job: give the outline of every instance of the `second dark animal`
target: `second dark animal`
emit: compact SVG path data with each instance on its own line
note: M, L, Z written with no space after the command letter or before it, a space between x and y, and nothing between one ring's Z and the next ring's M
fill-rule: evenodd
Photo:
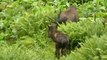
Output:
M64 23L67 21L78 22L79 20L76 7L72 6L70 7L65 11L61 12L61 10L58 16L58 18L56 22L61 23L59 24Z
M66 55L67 51L67 47L69 43L69 39L66 34L63 33L59 31L57 31L57 25L54 23L52 23L52 24L48 26L48 31L50 38L54 41L56 46L55 45L56 49L55 54L58 59L59 59L61 55Z

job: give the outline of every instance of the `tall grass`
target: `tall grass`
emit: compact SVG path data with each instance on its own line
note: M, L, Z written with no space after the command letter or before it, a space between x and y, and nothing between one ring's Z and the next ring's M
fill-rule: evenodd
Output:
M45 0L46 1L38 0L37 1L31 0L12 0L6 1L8 0L2 0L0 3L0 60L55 60L56 58L54 53L55 49L54 44L48 37L48 35L47 26L52 22L56 20L60 9L63 11L65 9L70 6L70 4L74 5L77 7L80 18L81 21L77 23L67 23L65 26L64 24L59 27L59 30L65 33L69 36L71 40L79 40L83 41L84 39L84 43L82 43L82 47L76 50L66 57L62 57L61 60L87 60L89 59L98 60L100 55L101 59L106 59L106 36L107 35L103 35L107 33L106 28L106 27L104 28L102 24L103 17L106 16L106 9L107 5L105 1L103 0L96 0L90 1L92 0L86 1L85 0L79 1L80 0L72 1L63 1L49 0L51 1ZM93 38L93 35L97 35L95 36ZM94 20L95 18L96 20L96 21ZM95 17L96 15L96 19ZM84 19L85 17L85 21Z

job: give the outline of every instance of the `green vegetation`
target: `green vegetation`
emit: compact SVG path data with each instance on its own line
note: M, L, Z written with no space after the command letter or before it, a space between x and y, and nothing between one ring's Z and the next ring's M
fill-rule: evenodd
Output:
M107 33L107 26L104 26L103 23L104 22L106 17L107 17L107 5L106 0L79 0L71 1L67 2L67 0L61 0L63 1L57 0L35 0L37 1L31 0L1 0L0 3L0 60L56 60L55 53L54 54L55 49L54 47L54 43L48 36L47 26L52 22L56 20L60 9L63 10L64 10L70 6L70 4L71 4L77 7L80 21L76 23L71 22L67 22L65 26L65 24L61 24L57 29L67 34L69 37L71 41L75 41L79 41L81 46L80 48L76 48L75 50L71 51L71 53L65 57L66 56L61 57L61 59L59 60L107 60L107 37L106 39ZM71 48L73 45L73 43L71 42Z

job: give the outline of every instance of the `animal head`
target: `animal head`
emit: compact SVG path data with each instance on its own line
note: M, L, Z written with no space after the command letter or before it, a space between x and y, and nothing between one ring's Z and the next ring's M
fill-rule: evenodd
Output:
M57 30L57 24L53 23L51 23L48 27L49 31L52 31Z
M51 23L48 27L48 35L49 37L54 33L57 31L57 24L53 23Z

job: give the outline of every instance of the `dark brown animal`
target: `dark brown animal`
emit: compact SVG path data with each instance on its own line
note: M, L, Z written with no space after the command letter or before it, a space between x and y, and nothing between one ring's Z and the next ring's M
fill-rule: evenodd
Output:
M67 21L78 22L79 20L76 9L76 7L72 6L70 7L65 11L64 12L60 12L58 18L56 22L60 23L61 25L62 21L64 23Z
M63 33L59 31L57 31L57 25L54 23L52 23L52 24L48 26L49 32L48 30L49 35L55 43L56 47L56 49L55 54L58 59L60 58L61 54L64 55L66 55L67 48L69 41L68 37L66 37L68 36ZM61 52L61 53L60 54L60 52Z

